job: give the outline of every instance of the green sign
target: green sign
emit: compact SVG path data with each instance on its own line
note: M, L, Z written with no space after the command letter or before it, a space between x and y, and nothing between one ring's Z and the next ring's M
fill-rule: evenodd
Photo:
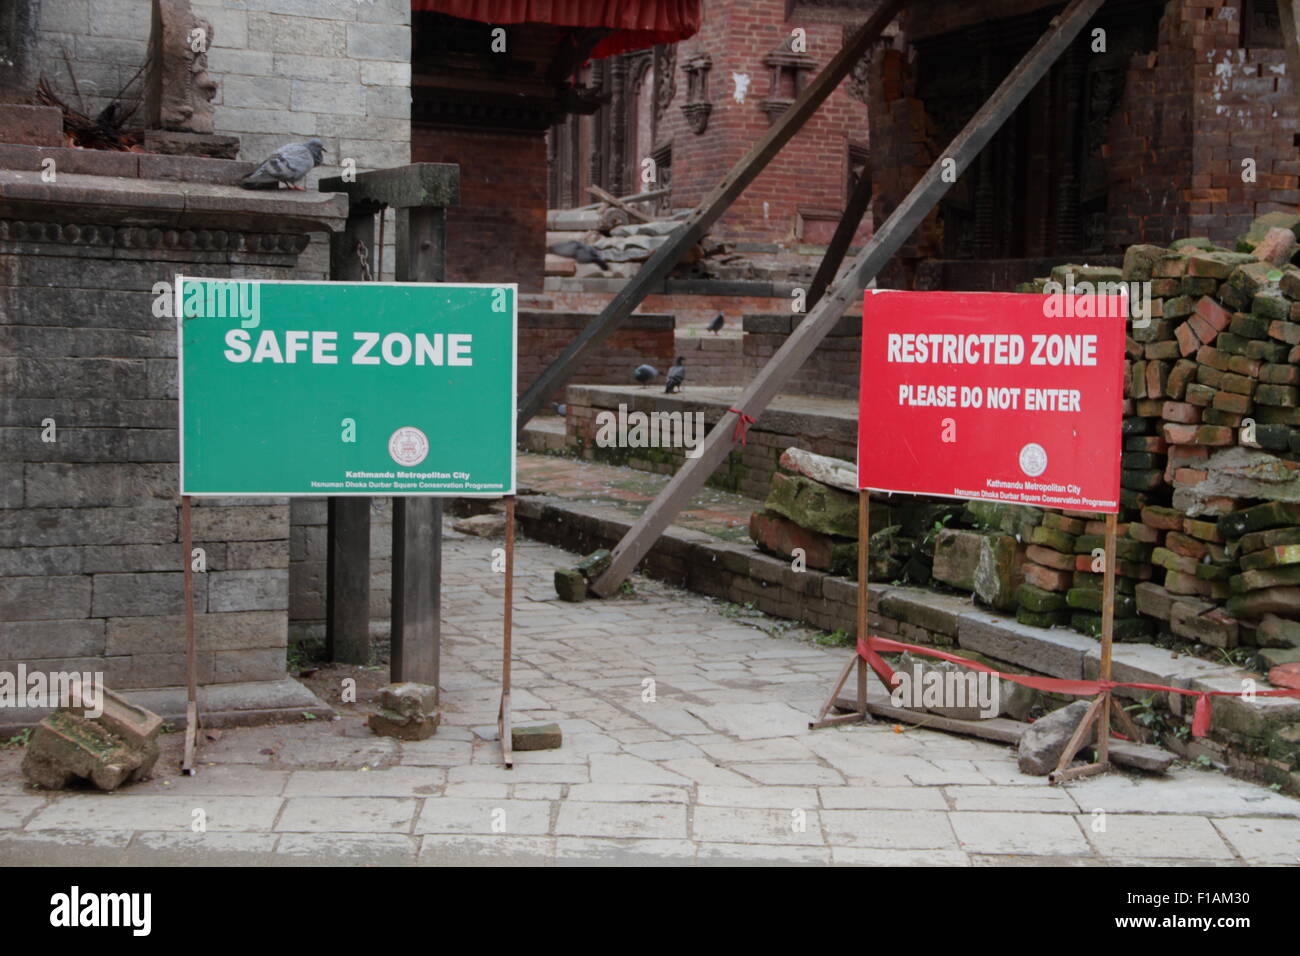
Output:
M226 280L178 277L175 290L178 321L181 493L189 495L247 495L502 496L515 491L516 286L500 285Z

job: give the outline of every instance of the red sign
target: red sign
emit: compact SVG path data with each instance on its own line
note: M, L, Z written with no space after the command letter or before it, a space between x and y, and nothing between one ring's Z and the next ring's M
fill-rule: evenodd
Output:
M987 500L1079 511L1116 512L1119 504L1123 374L1127 304L1123 296L867 291L863 311L858 447L859 486L875 490Z

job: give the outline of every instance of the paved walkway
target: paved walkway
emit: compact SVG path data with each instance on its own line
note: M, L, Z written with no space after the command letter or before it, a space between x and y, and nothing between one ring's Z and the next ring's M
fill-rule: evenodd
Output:
M337 721L230 730L203 744L203 771L192 779L173 775L181 735L170 735L158 778L117 793L41 793L26 789L18 771L20 751L0 750L0 863L327 864L725 864L751 863L992 865L1032 863L1288 864L1300 863L1300 801L1212 772L1184 768L1161 780L1114 773L1057 789L1018 773L1013 752L1002 746L921 729L896 734L886 723L809 732L805 726L848 651L817 646L797 631L769 634L708 599L638 578L636 594L598 603L566 605L555 601L550 572L573 556L531 541L520 544L514 705L516 723L559 721L566 735L563 750L519 754L514 771L501 768L493 723L498 699L500 580L489 570L494 543L448 532L445 558L444 725L428 742L403 743L371 736L356 708Z

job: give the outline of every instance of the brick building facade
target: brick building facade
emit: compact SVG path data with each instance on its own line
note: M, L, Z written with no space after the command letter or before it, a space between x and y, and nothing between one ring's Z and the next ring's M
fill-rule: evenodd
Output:
M589 65L583 77L605 101L592 116L571 117L551 131L551 205L560 208L591 203L586 186L595 184L618 194L671 185L670 205L678 210L696 206L721 180L727 171L759 140L806 84L841 48L846 31L864 19L876 3L792 3L787 0L715 0L706 6L698 34L673 46L633 52ZM860 74L847 78L713 228L714 237L752 244L825 244L835 229L853 183L868 165L868 123L866 95ZM864 240L871 232L866 221L857 236Z
M1117 0L1109 2L914 234L883 280L886 285L943 288L1007 288L1038 273L1039 262L1069 256L1097 260L1138 242L1166 243L1191 234L1231 244L1263 212L1295 210L1300 201L1296 147L1297 108L1273 5L1253 0ZM897 43L873 56L869 71L872 158L877 192L873 213L878 224L891 212L1062 6L1033 0L1011 0L974 7L923 0L905 11ZM1018 269L1007 260L1031 260Z

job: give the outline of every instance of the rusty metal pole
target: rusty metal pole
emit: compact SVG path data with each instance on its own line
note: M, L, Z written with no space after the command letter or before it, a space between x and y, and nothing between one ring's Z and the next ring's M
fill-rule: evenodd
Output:
M502 749L504 766L509 769L513 767L512 744L512 732L510 707L512 640L513 581L514 573L515 502L514 495L505 496L506 512L505 566L503 628L502 691L498 719L498 728Z
M183 495L181 505L181 516L184 588L187 668L187 695L185 740L181 770L189 776L195 773L194 764L196 755L198 714L197 709L197 653L194 612L191 504L191 496Z

